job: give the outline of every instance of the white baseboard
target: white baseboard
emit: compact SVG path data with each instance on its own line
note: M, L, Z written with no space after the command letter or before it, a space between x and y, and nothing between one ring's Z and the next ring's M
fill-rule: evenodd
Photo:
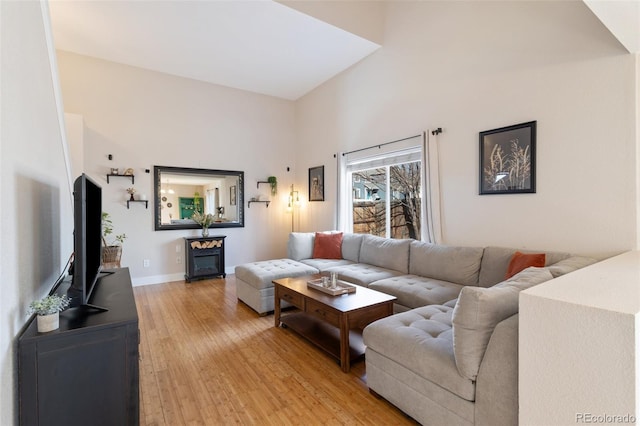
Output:
M148 276L132 278L132 286L134 287L148 285L159 284L176 281L184 281L184 272L165 275ZM235 273L235 267L226 267L225 271L227 275Z
M132 286L134 287L146 285L158 284L176 281L184 280L184 273L178 273L174 274L164 275L149 276L134 278L132 278Z

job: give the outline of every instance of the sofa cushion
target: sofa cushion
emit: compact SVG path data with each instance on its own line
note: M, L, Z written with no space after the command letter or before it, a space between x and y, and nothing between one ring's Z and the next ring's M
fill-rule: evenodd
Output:
M324 233L316 232L314 240L313 258L326 259L342 259L342 244L343 234L342 232L328 233Z
M315 233L308 233L290 232L287 249L287 257L294 260L309 259L313 257L314 241L315 237Z
M475 380L487 346L494 329L498 323L518 312L519 305L518 303L520 291L554 278L547 269L530 267L507 280L490 288L484 288L467 286L462 289L453 312L453 344L456 364L460 374L471 380Z
M359 262L365 263L371 265L398 271L404 274L408 274L409 258L409 247L412 240L404 239L391 239L370 235L364 235L360 252Z
M505 279L510 278L523 270L529 267L544 267L546 262L546 255L543 253L530 253L526 254L519 251L516 251L512 257L508 266L507 273L506 271Z
M546 268L550 271L554 278L556 278L560 276L590 265L597 262L597 260L592 258L586 257L577 256L573 256L556 263Z
M373 282L368 287L397 297L396 303L409 308L415 308L430 305L439 305L453 299L457 298L463 286L458 284L415 275L402 275Z
M343 266L354 264L352 261L344 259L301 259L300 262L315 268L322 272L334 267Z
M423 276L465 285L477 285L480 268L483 252L483 248L463 247L457 247L431 244L418 241L412 241L410 245L410 258L409 273L415 275Z
M510 262L513 255L517 250L513 248L493 247L486 247L484 250L479 277L478 285L482 287L490 287L504 280ZM545 253L546 257L546 266L552 265L571 256L567 253L543 251L519 250L524 253Z
M363 234L343 233L342 248L342 258L354 262L359 262L360 251L363 237Z
M324 271L337 272L339 279L363 286L368 287L370 283L380 280L397 276L402 274L397 271L363 263L352 263L352 264L330 267Z
M450 300L442 304L445 306L448 306L452 308L454 308L457 302L457 298Z
M300 262L289 259L278 259L274 260L260 261L236 266L235 271L236 279L240 279L254 288L259 289L273 287L272 280L287 277L293 277L318 273L317 269Z
M409 369L425 379L469 401L473 401L475 397L475 384L470 380L460 375L457 369L453 351L451 321L452 308L438 305L430 305L394 315L374 322L365 328L363 334L364 342L367 347Z

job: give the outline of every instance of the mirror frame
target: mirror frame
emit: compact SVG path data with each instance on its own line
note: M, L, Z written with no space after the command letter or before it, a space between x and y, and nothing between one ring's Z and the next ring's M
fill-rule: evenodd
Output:
M236 171L176 167L162 166L154 166L154 216L155 230L201 229L201 226L195 223L191 224L163 224L161 221L161 175L164 173L172 173L188 175L234 176L238 178L237 199L237 205L239 209L237 222L224 222L214 223L208 228L227 228L244 227L244 171Z

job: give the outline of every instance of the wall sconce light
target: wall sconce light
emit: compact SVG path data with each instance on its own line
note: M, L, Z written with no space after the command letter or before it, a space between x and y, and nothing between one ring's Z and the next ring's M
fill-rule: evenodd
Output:
M299 207L300 203L299 191L294 190L294 186L292 183L291 188L291 190L288 199L288 203L287 207L288 211L292 211L291 210L294 205Z
M299 191L294 190L294 186L292 183L290 192L288 198L287 211L291 213L291 232L294 232L294 207L300 207L300 200Z

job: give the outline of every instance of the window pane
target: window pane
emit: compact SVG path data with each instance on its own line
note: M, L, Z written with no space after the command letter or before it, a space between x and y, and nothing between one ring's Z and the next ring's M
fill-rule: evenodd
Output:
M400 239L405 238L420 239L421 195L421 181L420 162L413 162L389 167L391 195L390 217L391 225L391 238L396 238Z
M378 235L383 237L386 236L386 225L387 221L386 206L386 168L378 168L352 172L352 177L353 227L353 232L357 233Z

